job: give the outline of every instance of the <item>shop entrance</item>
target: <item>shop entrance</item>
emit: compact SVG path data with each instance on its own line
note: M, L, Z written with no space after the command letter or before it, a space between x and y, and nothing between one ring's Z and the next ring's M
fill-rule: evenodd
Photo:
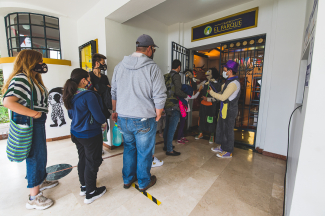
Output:
M197 84L205 80L205 72L210 68L218 68L220 75L219 82L223 82L226 80L222 78L223 65L229 60L236 61L239 65L238 72L238 76L240 80L241 88L241 93L239 101L239 110L235 125L235 142L239 144L246 145L255 148L255 144L259 110L261 96L262 76L263 72L265 49L265 43L266 35L265 35L242 39L217 44L213 44L199 48L195 48L191 51L193 59L193 73L198 80ZM192 102L192 113L188 114L191 120L189 126L195 128L198 124L198 116L201 99L200 97Z

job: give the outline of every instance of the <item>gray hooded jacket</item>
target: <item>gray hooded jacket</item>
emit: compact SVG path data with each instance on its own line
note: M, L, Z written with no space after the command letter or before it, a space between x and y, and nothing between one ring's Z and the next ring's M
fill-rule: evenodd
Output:
M120 117L139 118L151 118L156 117L155 108L160 109L164 108L164 105L167 97L166 92L166 88L163 75L156 63L151 59L144 55L139 53L134 54L129 56L125 56L123 60L115 67L112 82L112 87L111 92L112 96L112 100L117 100L116 111Z

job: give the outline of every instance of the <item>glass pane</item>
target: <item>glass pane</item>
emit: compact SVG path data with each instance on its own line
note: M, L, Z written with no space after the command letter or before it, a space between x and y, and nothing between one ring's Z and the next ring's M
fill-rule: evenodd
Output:
M11 38L12 48L19 48L19 44L17 38Z
M7 38L10 38L10 27L7 27Z
M48 58L56 59L60 59L61 58L60 53L60 51L54 50L48 50Z
M60 45L59 41L57 41L47 40L47 48L50 49L60 49Z
M11 14L10 17L10 25L17 24L17 14Z
M12 57L16 57L18 54L18 49L12 49Z
M47 17L46 15L45 20L45 25L49 27L55 28L59 28L58 18L57 20L57 18Z
M59 40L60 39L59 36L59 31L58 29L46 28L46 38Z
M11 48L11 40L9 39L8 38L7 43L10 50Z
M29 14L18 14L19 24L29 24Z
M46 50L42 49L34 49L33 47L33 50L35 50L41 53L42 53L43 57L46 58Z
M19 37L19 41L21 49L22 48L30 48L31 46L31 41L30 37Z
M44 27L40 26L31 26L32 34L33 37L40 37L44 38Z
M36 48L44 48L45 50L45 39L34 38L32 39L33 49Z
M40 15L30 14L31 22L32 24L43 25L44 25L44 23L43 16Z
M19 32L20 36L30 36L30 25L19 25Z
M17 25L13 25L15 26L10 26L11 32L11 37L15 37L18 36L18 29Z

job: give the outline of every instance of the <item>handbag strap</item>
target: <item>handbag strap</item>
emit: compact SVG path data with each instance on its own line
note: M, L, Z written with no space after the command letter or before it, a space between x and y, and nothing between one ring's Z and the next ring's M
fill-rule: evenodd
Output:
M34 85L32 79L31 81L32 85L31 86L31 98L30 105L30 109L34 110L33 99L33 91ZM30 119L30 126L33 126L33 117L29 117ZM10 109L11 113L11 119L13 119L13 111L11 110Z

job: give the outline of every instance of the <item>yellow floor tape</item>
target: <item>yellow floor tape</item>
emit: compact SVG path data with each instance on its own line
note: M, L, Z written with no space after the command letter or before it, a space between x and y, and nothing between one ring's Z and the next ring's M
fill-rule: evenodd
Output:
M144 192L140 192L143 194L148 198L159 206L161 203L161 202L154 197L149 194L150 193ZM134 183L131 185L135 188L139 191L140 191L138 185L137 185Z

